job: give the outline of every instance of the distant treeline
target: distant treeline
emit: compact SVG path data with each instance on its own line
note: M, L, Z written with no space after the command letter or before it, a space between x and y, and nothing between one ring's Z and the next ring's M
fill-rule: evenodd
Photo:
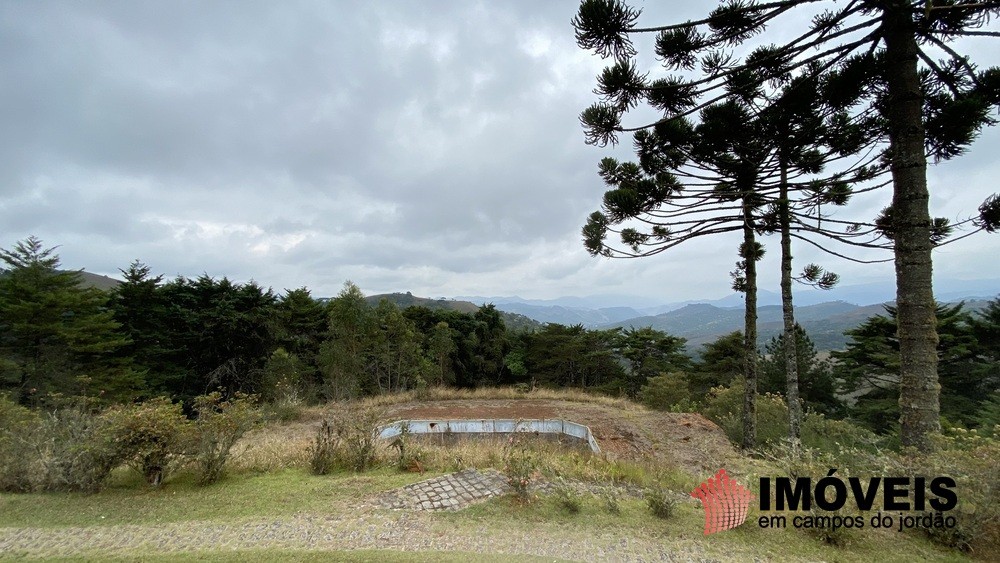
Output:
M508 329L499 311L490 304L471 312L412 306L402 309L385 298L373 307L350 281L334 299L319 301L304 287L279 295L252 282L244 284L209 277L165 279L138 261L122 271L125 281L108 291L81 286L79 273L60 271L58 257L33 237L0 254L6 267L0 277L0 390L24 405L39 406L66 396L87 396L105 403L128 402L160 395L185 400L215 390L258 394L267 400L328 401L442 385L468 388L499 385L575 387L639 399L657 408L694 408L716 387L738 384L743 358L741 333L728 334L701 348L699 361L691 360L684 339L651 328L595 330L549 323L537 330ZM850 345L830 359L820 359L804 330L798 333L801 396L807 409L833 416L848 416L877 431L889 431L897 418L898 352L892 308L885 317L874 317L848 334ZM995 300L982 312L972 316L959 305L940 308L942 416L957 423L976 427L984 409L995 408L1000 380L1000 300ZM760 392L783 393L785 369L778 359L781 339L766 344L761 360Z

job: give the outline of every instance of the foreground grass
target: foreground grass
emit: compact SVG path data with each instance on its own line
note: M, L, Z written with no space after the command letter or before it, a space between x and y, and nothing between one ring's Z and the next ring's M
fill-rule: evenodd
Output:
M96 494L66 493L0 494L0 527L30 527L101 526L125 524L154 524L206 520L219 521L290 515L297 513L324 513L337 510L372 493L393 489L430 477L384 469L360 475L346 474L321 477L313 476L301 469L287 469L267 474L249 473L231 476L210 487L197 486L192 475L181 474L157 489L150 489L129 471L119 475L110 487Z
M141 557L117 557L113 555L101 556L102 561L117 561L174 562L180 563L202 561L242 563L248 561L267 563L272 562L324 562L333 561L353 563L394 563L423 562L462 563L469 561L496 562L511 561L533 563L560 561L551 557L541 557L522 555L498 555L462 552L406 552L383 550L306 551L296 550L263 549L261 550L240 550L224 552L187 553L164 555L145 554ZM46 560L63 562L94 561L94 556L82 557L50 558Z
M845 545L837 546L826 544L801 529L769 530L756 527L754 513L741 527L707 537L703 535L704 514L698 503L679 497L673 515L665 520L653 517L643 501L631 499L621 500L619 514L609 513L603 500L590 496L584 496L580 513L568 514L553 497L538 497L526 504L509 497L471 507L459 513L440 514L441 529L466 529L478 523L490 522L490 533L513 536L543 533L556 533L563 542L583 541L598 537L644 538L660 544L679 556L702 553L712 559L729 560L870 562L875 561L969 561L965 555L936 546L918 534L866 531L853 535Z
M550 546L594 545L596 550L620 545L640 550L644 558L655 559L667 554L727 560L860 561L966 560L961 554L936 547L918 534L865 531L852 535L845 546L831 546L800 530L763 530L754 525L753 515L743 527L706 537L702 534L703 514L697 503L677 490L674 516L666 520L654 518L640 499L620 498L620 514L611 514L602 498L581 493L579 513L569 514L550 496L540 496L527 503L504 497L454 513L402 513L364 509L393 519L415 518L426 525L420 536L442 541L465 538L496 538L503 549L532 542ZM109 489L94 495L60 494L0 495L0 527L61 528L71 526L159 525L166 523L271 520L294 514L332 514L342 518L348 527L355 517L365 519L356 502L375 492L394 488L428 477L382 469L364 475L340 474L315 477L298 468L272 473L234 475L211 487L196 487L188 477L170 481L161 490L149 490L123 476ZM165 555L150 551L98 552L83 554L90 558L154 561L248 560L261 561L311 561L315 560L378 561L536 561L542 558L510 554L491 557L450 550L447 544L418 553L395 551L304 551L279 547L230 551L207 550Z

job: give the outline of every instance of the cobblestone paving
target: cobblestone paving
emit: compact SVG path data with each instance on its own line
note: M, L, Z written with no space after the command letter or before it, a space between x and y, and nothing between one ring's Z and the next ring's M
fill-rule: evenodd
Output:
M497 470L485 470L468 469L458 472L422 481L387 493L380 498L379 505L384 508L426 510L458 510L476 502L505 494L511 490L503 477Z
M483 501L510 493L511 489L502 474L493 468L481 471L474 469L466 469L461 471L412 484L383 494L375 500L374 504L377 508L420 510L459 510L477 502ZM566 480L564 484L582 494L601 494L605 489L601 486ZM554 483L539 479L529 484L529 493L552 494L558 486ZM617 493L641 499L643 492L638 487L626 486L616 486Z

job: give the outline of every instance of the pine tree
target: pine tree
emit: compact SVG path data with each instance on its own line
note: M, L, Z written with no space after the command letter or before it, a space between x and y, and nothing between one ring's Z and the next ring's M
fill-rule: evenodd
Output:
M799 377L799 399L806 408L827 415L840 416L844 415L844 405L837 395L838 390L834 379L830 362L826 360L820 360L812 340L800 325L796 324L794 328L796 353L796 372ZM787 372L785 352L786 345L785 334L781 333L765 345L761 366L760 391L770 393L785 395L787 403L791 402L788 398L786 380Z
M832 356L837 362L837 374L845 383L845 390L857 400L852 415L864 422L875 431L884 432L894 428L899 414L899 407L896 400L899 382L900 344L896 327L897 307L885 306L886 316L876 315L846 334L851 338L845 350L832 352ZM950 421L968 425L975 424L975 414L979 406L1000 383L999 379L980 376L989 365L979 352L980 344L975 337L970 316L962 304L948 305L938 304L936 308L936 331L940 336L938 350L941 387L941 415Z
M107 402L134 398L143 392L142 374L134 369L129 358L121 356L118 352L129 343L109 309L107 295L98 289L82 287L79 271L60 271L55 248L44 249L41 241L33 236L15 244L12 250L0 250L0 259L6 266L0 281L0 365L3 387L23 403L33 403L48 394L87 395Z

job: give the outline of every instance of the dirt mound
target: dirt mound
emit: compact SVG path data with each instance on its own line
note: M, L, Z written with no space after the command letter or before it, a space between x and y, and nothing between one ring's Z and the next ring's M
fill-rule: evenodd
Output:
M388 416L392 419L477 419L496 418L519 419L545 419L562 418L589 426L603 452L613 457L636 460L653 458L697 474L718 470L735 451L721 429L700 415L689 413L668 413L646 410L639 407L624 409L598 404L542 399L524 399L520 400L450 400L402 403L388 407Z

